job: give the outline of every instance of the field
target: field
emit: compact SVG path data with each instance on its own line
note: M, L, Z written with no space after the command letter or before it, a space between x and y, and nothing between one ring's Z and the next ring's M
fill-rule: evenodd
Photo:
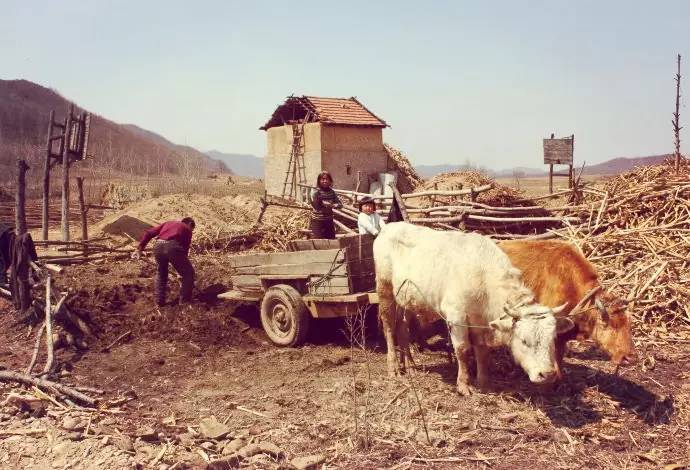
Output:
M464 398L455 393L455 365L449 364L438 343L435 351L414 354L417 368L402 378L388 379L385 373L385 345L377 335L372 312L363 312L362 319L317 321L305 347L284 350L270 345L261 328L255 308L244 306L234 309L212 295L227 286L230 272L226 262L229 252L198 250L193 255L199 292L192 306L155 308L152 297L154 269L151 260L98 262L71 267L55 279L60 289L71 291L71 306L88 312L96 333L85 350L69 348L58 351L61 382L104 390L101 409L91 410L36 399L40 392L2 386L6 399L0 410L0 464L5 468L203 468L249 442L261 445L263 452L227 464L252 468L300 468L297 459L310 456L319 468L406 469L429 468L629 468L681 469L690 462L690 329L683 323L651 330L635 324L635 343L640 361L617 371L591 343L571 343L563 383L554 389L540 389L532 385L504 351L494 351L492 365L493 389ZM207 210L200 220L204 233L212 232L216 216L231 221L235 231L252 226L260 206L237 198L238 194L257 201L260 190L250 183L246 190L216 188L213 194L160 196L133 206L157 219L178 211ZM8 303L0 303L2 327L0 333L0 356L4 369L23 370L31 359L34 334L15 318ZM548 178L522 178L519 187L529 195L543 194ZM300 215L274 206L266 216L270 223L299 220Z

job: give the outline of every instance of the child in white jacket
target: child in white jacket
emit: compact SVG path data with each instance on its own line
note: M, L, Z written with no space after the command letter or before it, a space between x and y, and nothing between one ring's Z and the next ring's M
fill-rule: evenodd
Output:
M358 224L359 234L369 234L377 236L385 224L383 219L376 211L376 206L372 197L365 196L359 203L360 212L358 216Z

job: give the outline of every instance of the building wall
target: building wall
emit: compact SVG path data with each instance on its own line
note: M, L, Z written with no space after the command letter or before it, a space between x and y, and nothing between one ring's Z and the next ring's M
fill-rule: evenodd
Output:
M317 176L322 169L328 170L333 175L336 189L355 190L357 183L357 172L359 171L368 176L369 183L377 178L377 173L386 171L388 155L383 145L382 128L366 128L326 125L319 123L309 123L304 126L305 141L304 160L306 185L314 185ZM292 126L287 125L267 129L267 153L265 157L265 186L268 194L282 195L292 144ZM366 192L368 187L360 188Z
M269 194L280 196L283 192L284 183L289 162L292 145L292 126L284 124L284 126L267 129L267 152L264 163L265 188ZM304 126L304 155L305 177L303 182L312 186L321 167L321 123L309 123Z
M332 173L335 183L335 187L339 189L352 190L356 188L358 171L367 176L369 182L378 179L378 173L386 171L388 155L383 145L382 128L368 128L341 126L323 125L321 134L322 156L322 166ZM365 193L369 187L362 187Z

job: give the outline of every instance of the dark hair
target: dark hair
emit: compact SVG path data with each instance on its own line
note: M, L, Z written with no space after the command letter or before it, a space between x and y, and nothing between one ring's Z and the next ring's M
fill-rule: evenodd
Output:
M181 222L187 225L193 230L195 227L195 221L190 217L186 217L182 219Z
M316 182L316 186L317 188L321 188L320 183L321 178L324 176L325 176L329 179L331 183L333 183L333 179L331 175L328 171L324 170L322 170L317 177Z

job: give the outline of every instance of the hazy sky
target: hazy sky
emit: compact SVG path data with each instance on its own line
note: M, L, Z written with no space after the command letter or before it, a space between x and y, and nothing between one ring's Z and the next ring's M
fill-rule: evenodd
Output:
M690 80L690 2L686 1L390 1L132 1L0 1L0 79L24 78L54 89L88 109L116 121L136 124L198 149L265 155L265 132L257 130L288 94L357 97L393 127L384 131L384 140L405 151L416 164L475 162L488 167L543 166L541 139L551 133L576 136L575 159L594 163L618 156L639 156L672 151L671 115L675 97L674 80L676 53L688 56L684 69ZM688 112L683 100L680 116Z

